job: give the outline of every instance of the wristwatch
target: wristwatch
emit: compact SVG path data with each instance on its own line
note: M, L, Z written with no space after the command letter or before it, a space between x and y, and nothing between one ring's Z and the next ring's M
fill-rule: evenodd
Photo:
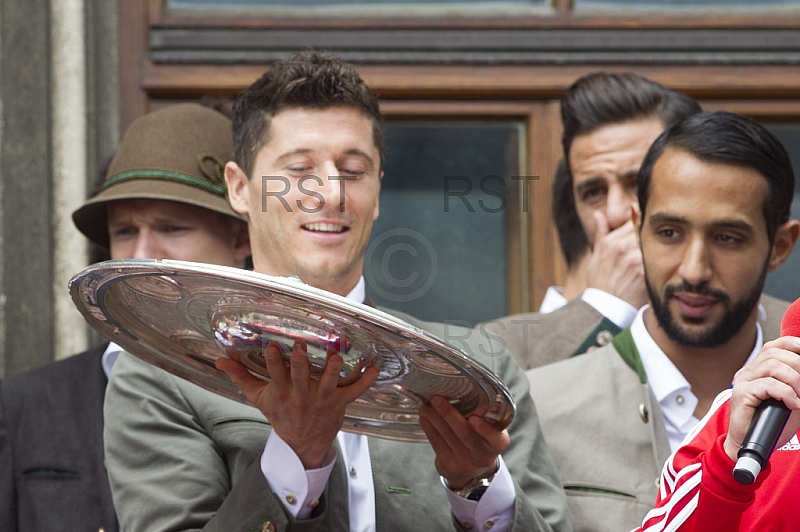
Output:
M489 486L494 476L493 473L490 477L486 478L472 479L463 487L457 490L450 489L458 495L469 500L475 501L479 501Z
M490 476L483 478L475 478L470 480L466 485L459 489L454 489L445 482L450 490L461 497L474 501L479 501L489 486L499 469L499 461L495 470Z

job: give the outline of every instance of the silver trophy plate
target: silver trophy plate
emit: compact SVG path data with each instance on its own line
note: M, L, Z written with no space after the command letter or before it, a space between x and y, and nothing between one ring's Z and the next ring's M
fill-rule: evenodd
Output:
M236 385L213 364L218 357L237 358L253 374L267 382L270 378L263 359L263 349L271 339L280 343L287 358L296 339L306 342L312 377L320 374L330 348L337 350L344 359L342 378L369 365L379 368L378 380L367 392L347 407L343 430L390 439L415 442L428 441L418 422L418 409L436 395L443 396L465 416L478 413L502 430L512 422L516 407L507 386L487 368L462 351L432 335L382 311L305 284L297 279L269 276L235 268L170 260L112 260L90 266L72 278L68 286L73 302L91 326L135 356L226 398L249 404Z

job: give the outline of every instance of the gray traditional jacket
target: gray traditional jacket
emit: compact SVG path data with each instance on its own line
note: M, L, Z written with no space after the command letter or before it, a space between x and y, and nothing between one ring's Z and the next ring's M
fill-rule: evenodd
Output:
M569 302L564 306L550 313L526 313L511 315L479 324L476 328L480 333L503 343L525 370L565 359L585 352L590 349L606 345L622 330L591 306L578 298Z
M346 473L337 461L320 502L309 520L296 520L285 508L279 495L272 491L261 473L259 459L270 429L266 419L257 409L224 399L123 352L115 366L106 399L106 453L113 496L125 532L191 530L213 530L231 532L256 530L347 531L349 527ZM469 352L505 380L517 402L517 416L509 429L512 445L502 454L513 478L517 495L513 531L568 531L566 501L551 458L541 434L525 376L509 354L468 329L414 321L403 315L404 319L436 335L457 340ZM375 488L377 531L464 529L454 519L434 463L434 453L428 445L369 438L369 443Z

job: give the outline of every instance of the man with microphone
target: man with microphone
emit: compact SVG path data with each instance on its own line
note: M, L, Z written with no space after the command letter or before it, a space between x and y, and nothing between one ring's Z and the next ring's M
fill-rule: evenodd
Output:
M753 361L736 372L732 386L716 397L708 413L664 465L656 507L647 514L640 529L652 532L666 530L777 531L796 530L800 521L800 485L797 481L800 419L800 324L800 303L799 299L789 307L782 321L781 338L765 344ZM641 172L646 175L645 164L657 175L662 155L691 144L708 143L696 157L695 166L708 169L706 184L719 183L715 189L720 198L740 196L742 217L747 218L747 203L751 203L764 212L766 235L774 235L767 259L767 266L791 250L800 232L800 222L788 219L794 183L791 161L781 143L763 127L748 119L728 113L715 113L705 122L688 120L658 140L651 149ZM651 226L664 233L671 231L667 226L659 226L663 213L655 210L640 219L645 233ZM762 233L763 224L756 224L749 232L750 240ZM748 244L746 240L729 242L734 247ZM706 205L713 213L716 201Z
M783 330L786 336L765 344L755 361L737 373L732 390L727 390L719 395L711 412L693 434L666 463L662 476L662 487L655 508L647 514L640 529L654 532L664 530L713 530L736 531L795 530L800 519L800 485L796 480L800 470L798 434L800 427L800 330L800 299L787 310ZM778 444L769 461L756 477L755 482L744 484L734 477L735 463L745 442L751 437L748 429L758 416L758 407L769 399L779 400L791 414L784 428L776 427L777 440L763 444Z
M664 462L714 406L715 396L732 385L735 373L756 358L764 341L773 339L759 325L759 300L767 272L776 270L789 257L800 232L800 223L789 218L794 185L791 162L784 148L767 130L750 119L730 113L717 111L696 114L668 129L651 145L638 175L638 205L633 217L642 253L650 304L639 311L630 328L617 335L611 345L586 355L529 371L532 394L541 417L541 424L566 491L575 531L626 531L640 524L659 488L664 492L675 482L658 477Z

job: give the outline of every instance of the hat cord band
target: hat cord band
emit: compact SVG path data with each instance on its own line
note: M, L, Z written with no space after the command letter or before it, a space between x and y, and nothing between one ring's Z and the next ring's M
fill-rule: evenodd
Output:
M217 185L206 180L187 175L174 172L157 170L135 170L118 174L107 179L102 185L101 190L104 190L118 183L142 178L177 182L198 188L212 193L221 197L225 197L227 191L224 186Z

